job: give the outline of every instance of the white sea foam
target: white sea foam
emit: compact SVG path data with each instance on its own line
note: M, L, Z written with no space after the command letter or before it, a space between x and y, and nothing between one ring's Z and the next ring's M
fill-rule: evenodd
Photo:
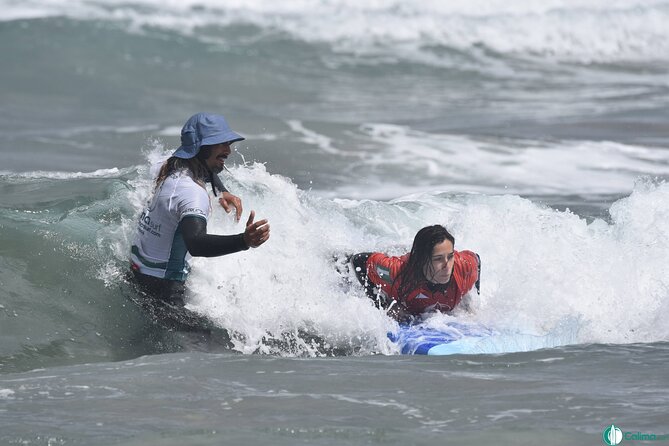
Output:
M669 3L665 0L574 0L524 1L480 0L442 2L438 0L418 2L369 0L365 1L339 0L324 2L313 0L274 2L267 0L227 1L224 6L217 0L195 0L175 1L139 0L129 3L116 0L34 0L21 2L2 0L0 4L0 20L32 19L41 17L64 16L80 19L110 20L129 24L135 30L148 26L195 34L200 27L245 23L258 26L268 33L282 32L304 41L329 43L343 51L440 64L440 59L429 48L442 46L468 52L483 47L502 54L531 55L574 61L665 60L669 57Z
M52 179L61 180L95 178L115 178L131 171L133 168L120 169L118 168L111 168L107 169L100 169L89 172L71 172L49 171L35 171L18 173L9 171L0 171L0 180L5 179L17 180Z
M14 390L10 389L0 389L0 399L13 399L15 394Z
M468 230L461 246L472 246L483 253L488 252L484 276L489 288L475 304L478 321L543 334L562 330L560 326L566 324L566 329L573 330L575 323L580 342L643 342L669 339L669 330L661 321L669 316L669 276L666 264L669 259L669 226L665 211L669 198L669 184L640 182L630 196L615 203L611 208L611 224L598 220L589 224L574 214L543 209L530 202L514 197L478 197L467 205L451 226L458 232ZM480 207L477 202L490 203Z
M338 275L333 273L333 254L340 253L351 246L360 246L363 242L362 235L345 216L335 211L326 211L332 204L304 194L285 178L267 174L263 166L256 165L250 169L240 168L233 171L236 180L241 183L234 189L245 198L245 210L255 209L258 218L269 218L272 230L272 243L240 254L213 259L196 259L194 263L193 289L195 293L194 306L226 327L244 335L245 339L238 341L238 348L245 352L273 352L269 340L296 335L301 330L321 336L332 347L357 347L369 351L374 350L391 351L385 335L393 324L372 308L366 300L343 289ZM219 209L215 209L212 221L213 228L219 233L238 233L243 231L243 225L234 223L231 218ZM314 352L318 350L312 346L302 345L297 351Z
M514 195L424 193L388 202L326 199L300 190L286 178L268 173L262 164L233 168L229 186L244 199L245 215L253 208L259 218L270 218L272 238L260 248L218 258L195 258L190 279L191 307L236 333L236 348L244 353L315 354L324 349L298 333L315 334L330 346L369 352L395 353L384 335L395 325L370 304L359 287L348 285L335 268L333 256L362 251L384 251L397 254L407 251L416 231L427 224L443 223L455 234L457 248L477 251L483 259L482 294L472 298L473 314L459 314L457 318L480 323L500 331L552 337L554 345L561 343L611 342L616 343L669 341L669 328L665 322L669 314L669 220L669 183L638 182L632 194L611 207L611 221L596 220L590 223L572 213L553 210ZM244 227L215 205L209 224L210 231L222 234L241 233ZM136 197L147 192L139 189L129 193ZM133 232L133 225L129 222L124 231Z
M420 132L407 127L385 124L366 124L360 128L361 137L368 143L345 149L334 147L328 139L327 151L322 147L324 139L310 130L308 137L303 136L306 128L293 126L293 130L299 130L297 137L300 141L310 143L322 150L346 160L346 171L340 174L350 176L349 181L334 189L318 191L324 196L337 197L388 199L411 193L430 191L528 194L618 194L631 192L635 181L642 176L669 178L669 150L602 141L546 141L488 138Z

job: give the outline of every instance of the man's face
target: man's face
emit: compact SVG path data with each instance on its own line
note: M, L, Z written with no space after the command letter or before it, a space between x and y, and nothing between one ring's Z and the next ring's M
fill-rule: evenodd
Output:
M454 245L448 240L444 240L443 242L439 243L434 246L431 259L424 267L424 274L427 280L433 283L445 284L449 282L453 268L454 262Z
M220 173L223 170L225 161L231 153L231 143L220 143L222 144L211 145L211 152L209 156L205 161L210 170L216 174Z

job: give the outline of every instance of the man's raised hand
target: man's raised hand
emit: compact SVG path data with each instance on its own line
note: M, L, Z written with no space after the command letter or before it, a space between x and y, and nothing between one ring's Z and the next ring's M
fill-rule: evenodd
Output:
M259 220L261 221L254 222L255 212L251 211L250 215L247 221L245 231L243 235L244 240L249 247L255 248L261 245L268 240L270 233L270 227L267 219Z

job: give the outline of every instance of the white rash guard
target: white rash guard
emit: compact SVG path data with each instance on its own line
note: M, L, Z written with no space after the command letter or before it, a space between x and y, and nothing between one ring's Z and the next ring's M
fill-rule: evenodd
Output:
M181 231L181 222L184 217L193 216L207 220L211 210L211 206L209 196L203 186L195 182L189 175L187 171L180 171L172 174L165 179L139 218L137 234L131 250L131 260L133 269L150 276L172 280L185 281L190 268L188 262L191 257L187 250Z

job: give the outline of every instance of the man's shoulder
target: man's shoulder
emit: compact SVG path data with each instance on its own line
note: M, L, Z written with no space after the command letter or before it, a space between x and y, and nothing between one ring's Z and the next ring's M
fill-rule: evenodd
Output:
M194 180L188 172L184 171L177 171L169 175L165 180L165 185L172 188L176 192L190 192L207 194L204 185Z
M167 182L181 183L186 184L195 183L190 173L186 170L176 170L168 175L165 180Z

